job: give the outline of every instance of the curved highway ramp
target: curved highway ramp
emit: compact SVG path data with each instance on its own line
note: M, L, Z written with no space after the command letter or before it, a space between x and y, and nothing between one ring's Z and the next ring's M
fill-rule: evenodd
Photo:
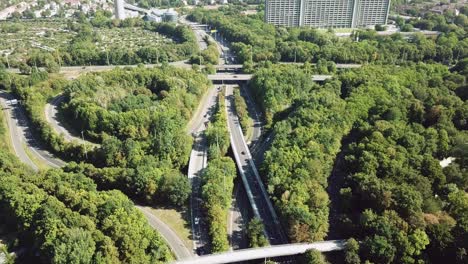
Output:
M246 249L211 255L207 255L189 260L176 261L175 264L208 264L229 263L260 259L288 256L302 254L309 250L313 249L322 252L339 251L344 249L346 244L346 240L330 240L332 241L327 241L304 244L289 244L257 248Z

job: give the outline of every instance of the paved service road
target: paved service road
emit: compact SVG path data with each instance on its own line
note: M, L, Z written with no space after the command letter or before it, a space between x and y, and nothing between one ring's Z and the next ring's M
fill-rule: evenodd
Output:
M26 153L25 149L26 147L30 149L32 154L38 159L46 161L49 166L56 168L64 165L66 163L53 157L53 155L46 151L37 147L38 143L34 137L30 127L30 123L24 112L20 105L7 106L7 101L14 99L14 96L4 91L0 91L0 104L3 108L8 126L11 141L16 155L21 161L37 171L38 167L33 162ZM156 229L165 239L177 257L185 258L193 256L181 241L181 239L168 227L160 220L142 207L137 207L142 211L152 227ZM62 127L61 129L66 129Z
M7 101L15 98L14 96L4 91L0 91L0 98L6 112L7 122L9 126L12 143L15 153L21 161L30 166L35 170L39 169L32 161L25 151L25 147L29 148L31 155L33 155L39 160L41 160L50 167L57 168L65 165L65 162L56 158L42 147L40 143L35 137L30 125L29 121L24 110L20 104L12 105L7 107Z
M266 234L271 244L275 245L287 243L287 238L283 233L279 222L273 207L264 187L254 163L248 147L243 136L239 121L235 111L232 85L226 85L226 105L228 116L228 123L231 139L231 144L238 168L241 174L241 176L255 216L260 218L264 225Z
M224 253L209 255L194 259L176 262L176 264L215 264L239 262L258 259L264 259L277 257L290 256L304 253L308 250L314 249L320 252L340 251L344 249L346 244L346 240L333 240L331 241L325 241L306 244L289 244L266 247L245 249Z
M13 97L5 92L0 90L0 104L4 112L4 114L9 131L11 143L16 156L24 163L36 171L38 170L38 168L29 157L23 147L26 144L23 136L26 132L27 126L23 123L20 124L17 119L13 118L16 106L7 106L7 100L11 100Z
M140 210L144 215L147 219L150 225L161 234L161 235L166 241L169 246L176 256L178 260L188 259L194 257L190 250L186 247L181 239L167 225L159 219L152 213L148 207L136 206L136 208Z
M75 141L81 144L87 143L88 142L82 140L82 138L75 136L72 135L69 130L67 130L59 120L58 115L58 109L60 105L64 100L66 96L60 95L54 98L53 98L51 102L46 104L45 109L45 114L46 120L57 134L62 134L67 142L70 142Z

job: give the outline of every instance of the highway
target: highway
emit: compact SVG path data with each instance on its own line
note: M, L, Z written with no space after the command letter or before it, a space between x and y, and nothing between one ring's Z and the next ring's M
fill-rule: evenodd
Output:
M206 247L209 244L208 229L207 223L203 220L204 218L202 211L201 198L201 175L206 167L207 163L208 147L206 138L204 132L212 114L213 114L217 99L218 89L217 87L211 87L205 94L201 101L200 105L193 117L188 126L188 131L194 138L194 142L193 144L188 167L188 177L192 187L192 194L190 200L191 222L193 246L194 252L199 255L203 255L208 251Z
M247 219L249 214L247 210L251 207L250 206L245 190L243 189L242 182L238 181L235 186L228 218L228 234L230 238L230 249L235 250L248 247L248 243L245 231ZM257 110L255 102L253 100L249 90L245 88L245 85L242 85L238 88L241 90L241 94L246 100L249 114L253 120L253 132L249 142L247 142L250 149L257 144L262 132L262 125L261 116Z
M289 244L265 247L257 248L252 248L217 254L207 255L199 258L174 262L177 264L215 264L239 262L251 260L272 258L296 255L305 253L308 250L316 250L320 252L327 252L343 250L346 244L346 240L333 240L331 241L326 241L304 244Z
M261 180L243 135L238 118L235 112L233 93L234 86L230 85L226 86L226 106L228 118L228 128L230 133L231 145L235 158L237 166L239 170L250 202L253 210L254 216L262 220L265 228L265 232L270 244L274 245L287 243L287 239L283 232L276 214L266 191Z
M205 36L207 36L206 32L202 29L198 27L196 27L197 23L189 21L186 18L186 16L182 16L179 18L179 22L180 22L183 24L187 25L191 28L194 33L197 40L198 46L200 51L207 49L207 44L205 40L204 39Z

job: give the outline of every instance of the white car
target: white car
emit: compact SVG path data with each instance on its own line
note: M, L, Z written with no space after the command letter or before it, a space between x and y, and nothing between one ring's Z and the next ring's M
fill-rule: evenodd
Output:
M194 222L195 225L198 225L199 223L199 219L200 221L199 217L195 217Z

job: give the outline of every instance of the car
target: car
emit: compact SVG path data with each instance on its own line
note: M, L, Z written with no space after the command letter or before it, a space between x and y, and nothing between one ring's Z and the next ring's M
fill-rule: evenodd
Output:
M194 224L198 225L200 221L200 218L199 217L195 217L194 220Z
M240 154L245 155L245 152L243 151L240 152L242 153Z

